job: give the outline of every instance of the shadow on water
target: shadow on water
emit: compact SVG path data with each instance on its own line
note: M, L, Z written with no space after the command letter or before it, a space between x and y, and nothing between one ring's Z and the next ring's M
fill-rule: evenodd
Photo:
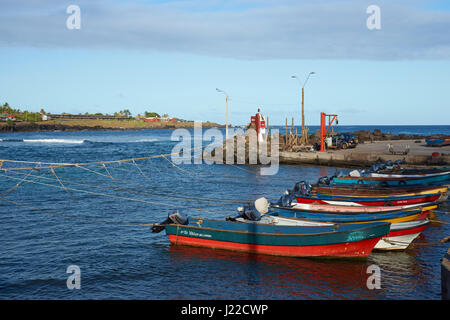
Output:
M213 281L220 290L215 293L215 299L243 298L250 299L269 299L275 297L285 299L384 299L384 290L371 290L366 286L369 275L366 268L374 262L369 259L317 259L282 257L251 253L245 253L222 250L172 245L169 250L170 258L174 265L182 266L188 273L190 268L209 270L209 275L213 269L215 274L210 276L206 274L197 277L190 277L190 281L207 281L211 287ZM386 257L384 263L388 264L390 258ZM234 289L239 286L239 293ZM377 261L382 262L379 256ZM239 296L243 293L247 294L243 296Z

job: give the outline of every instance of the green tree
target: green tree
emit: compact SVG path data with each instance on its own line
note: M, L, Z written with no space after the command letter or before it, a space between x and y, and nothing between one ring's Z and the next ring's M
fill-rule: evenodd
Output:
M131 117L131 111L130 113L129 109L125 109L119 112L122 116L128 117Z
M160 115L158 113L154 112L149 112L145 111L145 117L155 117L160 118Z

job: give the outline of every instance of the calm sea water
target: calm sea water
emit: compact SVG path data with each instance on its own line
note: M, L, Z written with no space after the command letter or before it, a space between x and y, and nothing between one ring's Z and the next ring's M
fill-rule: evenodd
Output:
M16 203L0 201L0 299L441 299L440 262L449 245L424 245L437 242L450 234L450 215L437 211L433 219L444 223L433 222L416 241L418 245L404 252L372 253L366 260L325 260L286 258L195 248L170 246L165 233L152 234L148 227L137 225L159 222L165 219L168 213L177 208L189 216L221 218L235 214L237 206L262 196L274 200L300 180L316 181L319 176L335 173L336 168L305 166L281 166L276 176L261 176L257 166L202 165L184 164L177 168L163 158L106 165L92 165L82 168L60 168L55 170L57 178L47 169L0 173L0 196ZM171 152L177 141L171 141L172 130L143 130L139 131L109 131L53 132L0 134L0 159L46 162L92 162L135 158ZM450 134L450 126L428 127L390 127L392 133ZM367 288L367 266L377 264L381 270L381 289L371 290ZM77 265L81 271L81 290L69 290L66 285L69 265ZM341 127L342 131L371 130L377 127ZM4 163L4 167L27 165Z

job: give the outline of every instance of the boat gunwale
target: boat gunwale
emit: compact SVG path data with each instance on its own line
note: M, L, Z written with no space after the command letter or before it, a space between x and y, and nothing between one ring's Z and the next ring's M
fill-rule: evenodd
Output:
M361 177L345 176L343 177L336 177L336 179L353 180L358 180L379 181L399 181L403 180L408 181L421 180L425 178L432 178L437 176L421 177L403 177L399 178L391 177L375 177L369 176ZM446 172L444 175L450 175L450 172ZM437 175L440 177L442 175Z
M438 191L437 193L424 194L410 195L396 195L388 196L372 197L368 196L348 195L339 195L315 193L307 194L303 194L299 193L294 195L296 197L303 197L320 200L341 201L390 201L404 200L415 199L419 198L441 196L446 194ZM324 197L329 199L320 199ZM434 200L430 202L435 202Z
M335 230L324 232L312 233L292 234L259 232L254 232L235 230L227 230L209 227L204 227L192 225L170 224L165 226L179 227L193 229L205 230L225 232L245 234L250 234L270 236L284 236L288 237L299 236L317 236L330 234L343 233L350 233L355 231L359 231L384 226L389 224L389 230L392 223L388 222L380 221L381 222L375 221L376 222L360 223L356 224L366 225L368 226L361 226L361 227L348 230L339 230L340 225L352 225L349 223L333 223L333 226L293 226L289 225L285 226L276 226L274 227L291 228L296 228L300 227L309 228L317 228L338 226L339 227ZM212 219L199 219L202 220L214 221L223 222L228 222ZM238 221L235 223L246 224L245 222L241 222ZM266 224L258 224L263 226Z
M273 208L277 210L286 210L306 213L315 214L321 214L333 216L338 215L350 215L348 216L357 215L377 215L384 214L386 215L399 213L404 212L409 212L409 213L418 211L422 212L436 209L438 205L428 205L425 207L421 207L409 208L405 209L380 211L368 212L364 211L346 212L321 211L313 211L306 209L300 209L291 207L271 206ZM353 207L358 208L358 205ZM433 208L427 208L431 206Z
M435 201L430 202L410 205L411 207L406 208L402 209L391 210L371 211L347 211L349 212L343 211L326 211L310 209L306 209L291 207L283 207L275 204L270 206L276 209L283 209L293 211L306 212L316 214L324 214L337 215L335 214L343 215L341 214L350 215L370 214L391 213L395 213L407 211L411 211L420 209L422 212L425 211L432 210L436 209L439 202ZM359 208L359 206L347 206L354 209ZM385 208L389 208L389 206L379 206ZM321 204L321 206L328 206L325 204ZM365 206L361 206L361 208L366 208ZM376 207L377 206L372 206L368 208ZM302 202L297 204L303 204ZM345 205L341 207L346 207Z

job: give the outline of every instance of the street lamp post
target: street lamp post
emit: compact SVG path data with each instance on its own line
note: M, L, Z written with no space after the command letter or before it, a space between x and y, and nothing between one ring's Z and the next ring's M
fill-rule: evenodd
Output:
M228 94L224 91L217 88L216 87L216 91L219 92L223 93L226 97L226 140L228 140Z
M307 144L308 142L307 132L305 128L304 106L304 88L309 78L312 74L315 74L315 72L310 72L308 75L301 88L301 111L302 123L301 138L300 143L303 145ZM300 81L296 75L294 75L290 77L297 79L297 80L301 86L301 84Z

